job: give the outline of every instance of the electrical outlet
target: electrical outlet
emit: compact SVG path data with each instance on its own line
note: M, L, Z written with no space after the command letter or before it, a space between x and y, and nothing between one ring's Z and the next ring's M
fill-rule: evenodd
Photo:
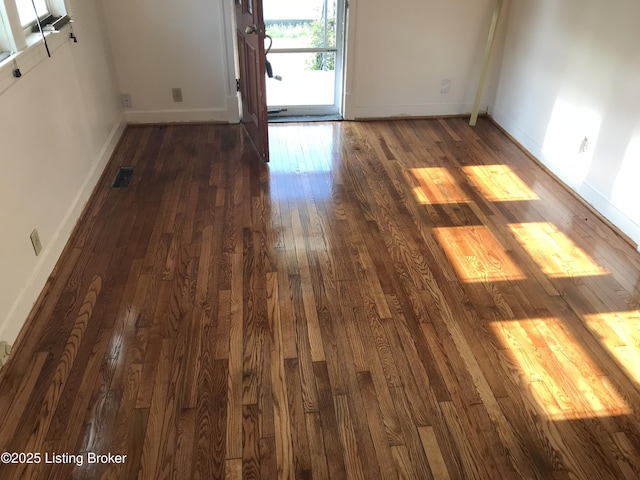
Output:
M447 94L450 92L451 80L449 79L444 79L442 80L441 89L441 93L443 94Z
M589 143L588 137L585 136L580 145L579 153L586 153L587 149L588 149Z
M121 94L121 101L123 108L132 108L132 104L131 95L129 94Z
M4 366L6 363L11 353L11 346L5 341L1 341L0 344L0 367Z
M41 253L42 249L42 245L40 240L39 235L36 229L34 229L30 236L31 242L36 256L37 256Z
M173 101L176 102L181 102L183 101L182 92L181 88L174 88L172 89L172 93Z

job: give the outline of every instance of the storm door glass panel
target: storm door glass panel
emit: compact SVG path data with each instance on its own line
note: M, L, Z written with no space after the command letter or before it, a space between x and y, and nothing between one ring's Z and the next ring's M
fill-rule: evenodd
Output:
M272 68L273 78L267 78L267 103L271 111L271 106L292 115L338 113L342 70L342 31L344 0L263 0L266 33L272 38L272 45L268 38L265 45L270 50L266 57ZM327 107L317 111L318 106Z

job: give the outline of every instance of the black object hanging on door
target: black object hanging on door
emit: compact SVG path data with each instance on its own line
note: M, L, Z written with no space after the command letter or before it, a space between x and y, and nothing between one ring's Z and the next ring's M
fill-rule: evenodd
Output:
M272 47L273 43L272 37L268 36L270 35L265 35L265 38L268 38L270 43L265 52L266 67L266 71L268 78L273 78L281 82L282 78L280 75L273 76L273 69L271 64L267 57Z

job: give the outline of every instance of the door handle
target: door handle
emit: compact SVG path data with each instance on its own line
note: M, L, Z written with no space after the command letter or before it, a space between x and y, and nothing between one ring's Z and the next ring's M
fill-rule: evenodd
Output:
M258 28L257 25L250 25L245 28L245 34L255 34L258 32Z

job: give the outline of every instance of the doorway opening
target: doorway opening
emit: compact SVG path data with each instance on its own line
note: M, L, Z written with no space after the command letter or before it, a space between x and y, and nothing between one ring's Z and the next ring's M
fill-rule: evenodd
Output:
M263 0L264 18L266 32L265 47L267 51L267 73L266 86L269 121L280 121L303 116L305 120L322 119L341 119L343 88L345 0Z

